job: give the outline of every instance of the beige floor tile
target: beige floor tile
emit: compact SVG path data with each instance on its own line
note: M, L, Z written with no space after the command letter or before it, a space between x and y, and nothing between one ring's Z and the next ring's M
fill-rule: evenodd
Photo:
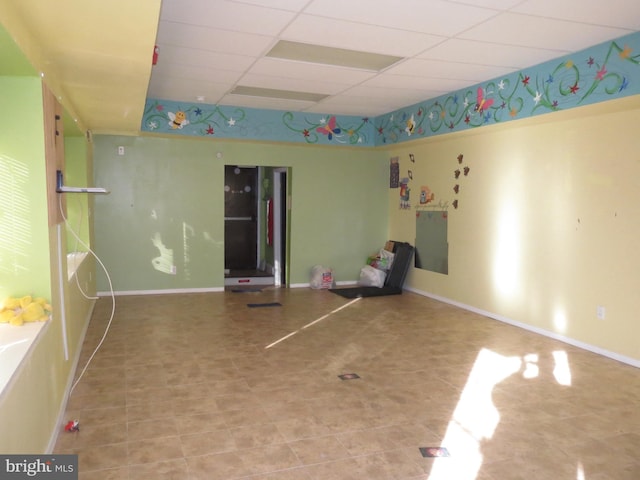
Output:
M541 478L600 480L635 480L640 477L640 372L631 366L414 294L360 300L339 311L348 301L327 291L270 288L253 294L220 293L126 297L118 299L117 314L105 343L70 396L64 418L80 420L80 432L59 434L54 452L79 454L80 478L96 480L157 478L161 479L346 480L410 479L501 480ZM81 355L79 372L102 336L110 311L110 302L98 300ZM452 456L439 459L422 458L420 446L447 446ZM562 385L557 377L554 352L564 352L569 369ZM276 309L248 309L245 303L279 301L284 307ZM359 373L359 380L340 381L341 373ZM187 323L182 312L191 312Z
M183 458L184 454L182 448L182 443L177 435L172 437L162 437L139 440L131 441L127 442L127 448L128 452L127 459L129 465L152 463L175 459Z
M128 480L186 480L187 462L183 457L179 459L130 466Z
M333 461L349 457L350 455L348 449L334 436L324 436L300 440L290 443L289 446L297 456L303 464L308 465Z

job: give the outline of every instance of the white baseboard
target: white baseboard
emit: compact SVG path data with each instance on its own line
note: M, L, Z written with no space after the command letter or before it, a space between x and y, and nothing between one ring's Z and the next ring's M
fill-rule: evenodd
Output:
M175 289L147 290L113 291L114 295L118 296L141 295L175 294L188 293L224 292L224 287L212 287L210 288ZM109 291L96 292L99 297L106 297L111 296L111 292Z
M592 352L635 367L640 369L640 360L629 357L594 346L563 335L524 323L487 311L444 297L420 290L412 288L405 288L405 290L445 303L464 309L510 325L515 326L534 333L557 340L584 350Z

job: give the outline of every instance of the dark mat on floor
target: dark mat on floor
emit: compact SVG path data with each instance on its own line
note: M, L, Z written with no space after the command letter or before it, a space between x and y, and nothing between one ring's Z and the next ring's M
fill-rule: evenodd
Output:
M334 289L330 289L330 291L343 297L348 299L363 297L368 297L383 296L401 294L402 290L401 288L391 287L383 287L361 286L359 287L351 287Z
M394 251L395 255L391 269L388 273L383 287L362 286L342 288L330 289L330 291L346 298L371 297L401 294L403 285L414 254L414 247L408 243L404 242L394 242Z
M246 305L251 308L268 307L278 307L283 305L278 302L272 302L268 303L250 303Z

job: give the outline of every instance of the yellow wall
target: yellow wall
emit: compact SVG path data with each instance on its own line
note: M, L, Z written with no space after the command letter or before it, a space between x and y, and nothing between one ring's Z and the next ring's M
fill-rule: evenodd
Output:
M414 242L416 205L421 185L428 185L435 194L434 202L448 203L449 274L445 275L412 268L406 284L409 288L563 339L640 365L640 325L637 320L640 303L637 287L640 268L640 254L637 246L640 235L640 136L638 132L640 97L636 96L530 119L412 142L387 148L389 157L399 156L401 176L412 170L412 209L400 210L398 189L389 189L390 214L389 237ZM454 170L469 166L469 174L455 179ZM597 306L605 306L605 320L597 319ZM459 203L457 210L451 204L456 198ZM457 183L460 189L457 195L453 188ZM415 163L410 162L409 153L414 155ZM463 153L462 165L456 158Z

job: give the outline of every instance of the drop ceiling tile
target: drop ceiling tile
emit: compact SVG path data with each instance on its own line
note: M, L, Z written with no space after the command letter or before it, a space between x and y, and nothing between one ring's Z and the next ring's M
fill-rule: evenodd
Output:
M473 0L473 5L477 7L491 8L497 10L509 10L518 4L522 3L522 0ZM448 0L453 3L458 3L468 5L471 3L469 0Z
M422 88L418 85L412 85L406 88L394 88L359 85L352 88L344 92L343 96L351 95L355 97L381 98L390 103L404 103L406 105L412 104L447 93L446 91L437 89L430 89Z
M161 21L157 38L157 43L176 47L195 48L210 51L232 54L252 56L258 56L268 49L273 40L270 36L236 32L232 31L173 22Z
M634 32L640 30L640 2L633 0L582 0L578 3L574 0L528 0L513 8L512 12L534 15L543 17L550 16L554 18L577 22L629 29Z
M243 73L239 71L226 70L226 69L213 66L187 65L177 65L164 62L153 67L152 72L152 78L159 80L163 78L169 78L199 80L208 80L215 79L216 82L233 84L241 78Z
M477 7L468 4L464 5L441 0L405 0L401 3L384 0L351 0L347 2L340 0L314 0L304 12L307 13L360 23L420 32L428 32L434 35L445 36L452 36L486 20L497 14L496 10Z
M204 96L207 103L213 104L217 102L231 89L230 85L187 79L164 78L161 82L156 82L151 78L147 95L150 98L176 101L178 102L193 103L197 101L197 96Z
M585 42L594 45L631 32L620 29L595 25L586 25L562 20L510 13L504 13L481 24L459 35L460 38L474 40L545 49L559 49L575 51L585 48Z
M498 77L513 72L516 68L465 63L447 62L437 60L409 59L404 62L387 70L385 73L396 75L401 75L424 76L439 78L455 79L473 82L479 82L485 79Z
M251 67L247 73L277 76L283 76L300 80L316 80L320 79L330 81L328 82L351 84L361 82L374 76L376 72L325 65L316 64L273 58L262 58Z
M275 9L224 0L190 0L186 3L182 0L163 0L162 4L161 17L164 20L223 29L241 32L268 35L276 35L294 18L295 12Z
M417 58L434 60L447 61L454 60L460 62L508 67L525 68L567 54L570 50L546 49L526 47L459 39L450 39L417 56Z
M185 48L159 44L159 54L158 65L164 62L174 65L207 66L205 65L223 66L225 70L240 71L245 71L255 61L254 57L213 52L205 50Z
M242 0L240 3L252 4L253 5L297 12L302 10L309 0Z
M257 108L293 111L300 111L304 110L316 102L311 102L295 100L289 100L265 97L253 97L241 95L236 95L230 94L225 96L220 100L219 104L237 107Z
M342 84L323 81L322 79L301 81L300 80L284 76L274 76L266 75L246 74L238 81L239 85L283 90L318 93L333 95L343 91L350 86L347 84Z
M438 91L443 93L452 92L465 88L475 83L463 80L437 78L411 75L394 75L385 73L374 78L362 84L364 86L395 88L418 88L428 90Z
M312 107L306 111L314 111L319 113L369 116L376 116L388 112L394 108L395 103L380 97L355 97L351 95L338 95L324 100L315 107Z
M443 37L422 33L370 25L309 15L301 15L292 22L282 33L281 38L293 41L353 50L405 57L415 55L432 46L443 41Z

